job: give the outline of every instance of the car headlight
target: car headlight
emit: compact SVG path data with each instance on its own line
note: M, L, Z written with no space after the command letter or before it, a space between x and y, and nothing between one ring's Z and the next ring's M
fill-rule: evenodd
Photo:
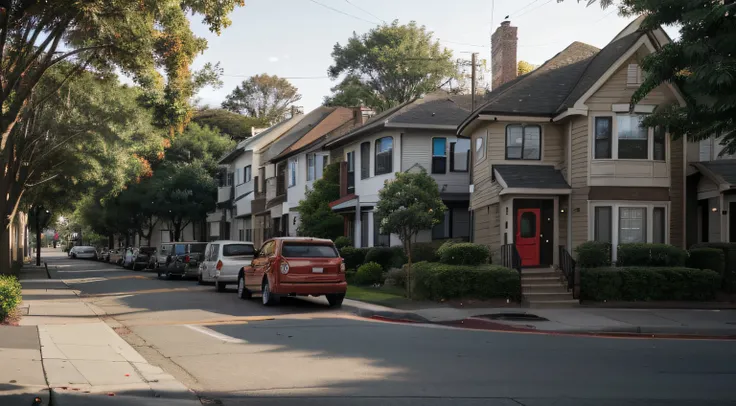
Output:
M280 273L283 274L288 274L289 270L289 266L288 262L285 261L280 264Z

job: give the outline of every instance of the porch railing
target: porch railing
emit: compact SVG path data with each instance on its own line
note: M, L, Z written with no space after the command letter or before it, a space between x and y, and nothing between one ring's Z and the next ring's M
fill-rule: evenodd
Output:
M522 261L519 253L514 243L509 244L505 244L501 246L501 250L502 264L506 267L517 271L519 278L519 303L521 303L523 297L522 280Z
M564 246L560 245L558 248L560 267L560 269L567 281L567 290L573 293L573 299L579 299L579 270L577 269L576 262Z

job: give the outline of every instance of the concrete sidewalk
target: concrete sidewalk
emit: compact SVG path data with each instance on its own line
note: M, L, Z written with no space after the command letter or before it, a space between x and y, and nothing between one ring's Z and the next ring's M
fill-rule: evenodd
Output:
M544 309L510 308L455 308L438 304L437 307L411 310L402 310L346 299L343 307L363 317L374 317L419 322L449 324L466 320L484 321L517 330L569 333L616 333L729 337L736 337L736 310L650 309L621 309L580 307L576 308ZM541 320L533 317L538 316Z
M188 388L157 366L150 364L103 320L104 312L95 306L84 301L62 281L45 279L45 269L42 279L38 269L24 269L20 275L24 298L22 306L24 315L20 322L22 327L14 327L32 331L37 347L34 351L23 351L13 348L0 352L0 364L4 356L17 357L26 356L27 369L32 376L26 379L31 388L41 385L49 390L52 404L56 406L98 404L102 401L107 404L152 405L201 405L200 401ZM0 404L14 405L0 397ZM27 398L20 405L26 406L31 403ZM0 380L5 378L0 371ZM47 395L44 404L49 404Z

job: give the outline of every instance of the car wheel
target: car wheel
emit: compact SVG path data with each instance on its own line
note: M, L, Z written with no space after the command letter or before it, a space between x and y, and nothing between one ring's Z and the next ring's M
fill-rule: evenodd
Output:
M240 299L247 300L251 298L252 296L251 292L245 287L244 278L242 275L238 278L238 288L237 292Z
M197 281L199 285L205 285L205 280L204 282L202 274L200 271L198 274Z
M326 297L330 307L339 307L342 305L345 295L346 294L327 294Z
M160 279L169 279L169 274L167 273L158 272L157 276L159 280Z
M215 283L215 287L218 293L219 292L225 292L226 290L226 284L216 280Z
M265 279L263 284L262 291L262 301L265 306L272 306L278 304L279 298L277 295L272 293L270 289L270 285L268 279Z
M72 258L75 259L77 259L77 255L76 254L72 254Z

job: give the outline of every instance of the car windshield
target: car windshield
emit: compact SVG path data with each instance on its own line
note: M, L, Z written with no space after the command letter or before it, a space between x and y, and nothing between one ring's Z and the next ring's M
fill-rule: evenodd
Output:
M175 255L184 255L186 252L186 246L183 244L176 244L174 247L174 251Z
M204 253L207 245L206 243L201 243L199 244L191 244L190 247L190 253L200 253L198 254Z
M282 255L287 258L334 258L338 257L337 251L332 244L327 244L301 243L295 242L284 242L282 249Z
M223 257L235 256L239 256L254 255L255 250L253 245L248 244L228 244L223 246Z

